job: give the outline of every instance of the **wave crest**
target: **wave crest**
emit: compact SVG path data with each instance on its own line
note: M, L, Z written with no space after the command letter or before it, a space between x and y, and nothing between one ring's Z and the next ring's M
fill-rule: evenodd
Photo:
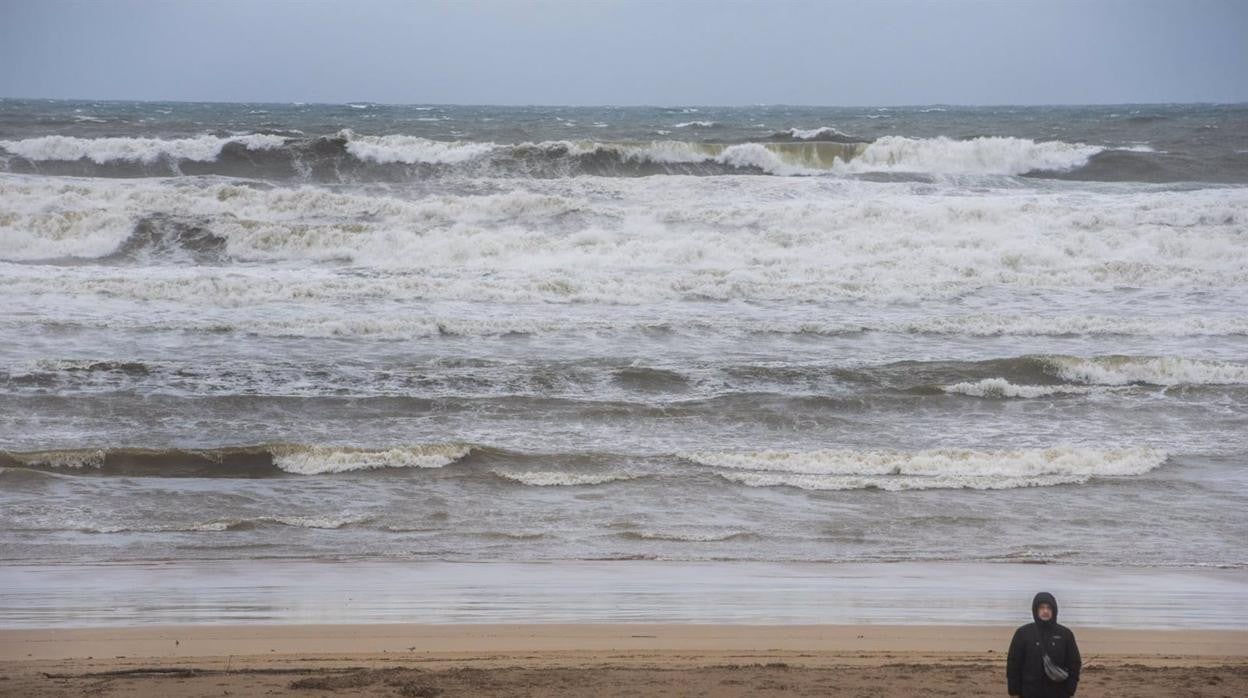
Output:
M1044 397L1062 394L1086 394L1091 388L1084 387L1055 385L1022 385L1014 384L1003 377L982 379L974 382L964 382L942 387L945 392L977 397L1000 398L1029 398Z
M469 454L471 447L463 444L429 444L381 449L348 448L329 446L282 446L271 449L274 465L285 472L304 475L337 473L384 468L441 468L456 462Z

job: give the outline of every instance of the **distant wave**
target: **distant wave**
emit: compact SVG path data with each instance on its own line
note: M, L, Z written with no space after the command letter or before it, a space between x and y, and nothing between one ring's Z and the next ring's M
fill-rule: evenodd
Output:
M713 128L718 126L719 124L713 121L701 120L697 121L682 122L673 125L674 128Z

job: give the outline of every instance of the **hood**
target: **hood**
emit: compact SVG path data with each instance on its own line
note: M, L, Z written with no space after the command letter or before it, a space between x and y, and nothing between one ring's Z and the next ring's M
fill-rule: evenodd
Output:
M1058 615L1058 606L1055 597L1051 594L1047 592L1040 592L1035 595L1032 604L1032 612L1033 620L1039 624L1047 624L1038 618L1038 608L1040 604L1045 603L1049 604L1053 610L1053 615L1051 623L1056 623Z

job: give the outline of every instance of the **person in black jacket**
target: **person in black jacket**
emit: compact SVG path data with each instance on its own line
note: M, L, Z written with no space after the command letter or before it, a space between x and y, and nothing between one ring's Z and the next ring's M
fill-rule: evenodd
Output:
M1034 597L1032 604L1033 622L1022 626L1016 630L1009 648L1006 671L1009 695L1025 698L1068 698L1075 695L1080 675L1081 657L1072 631L1057 623L1058 606L1052 594L1041 592ZM1069 672L1065 681L1054 681L1047 676L1044 665L1044 654L1059 667Z

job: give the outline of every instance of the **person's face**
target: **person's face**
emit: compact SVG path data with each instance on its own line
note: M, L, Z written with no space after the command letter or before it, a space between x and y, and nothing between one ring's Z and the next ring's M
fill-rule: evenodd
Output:
M1042 603L1038 606L1037 615L1041 621L1047 621L1052 620L1053 616L1053 611L1050 605L1046 603Z

